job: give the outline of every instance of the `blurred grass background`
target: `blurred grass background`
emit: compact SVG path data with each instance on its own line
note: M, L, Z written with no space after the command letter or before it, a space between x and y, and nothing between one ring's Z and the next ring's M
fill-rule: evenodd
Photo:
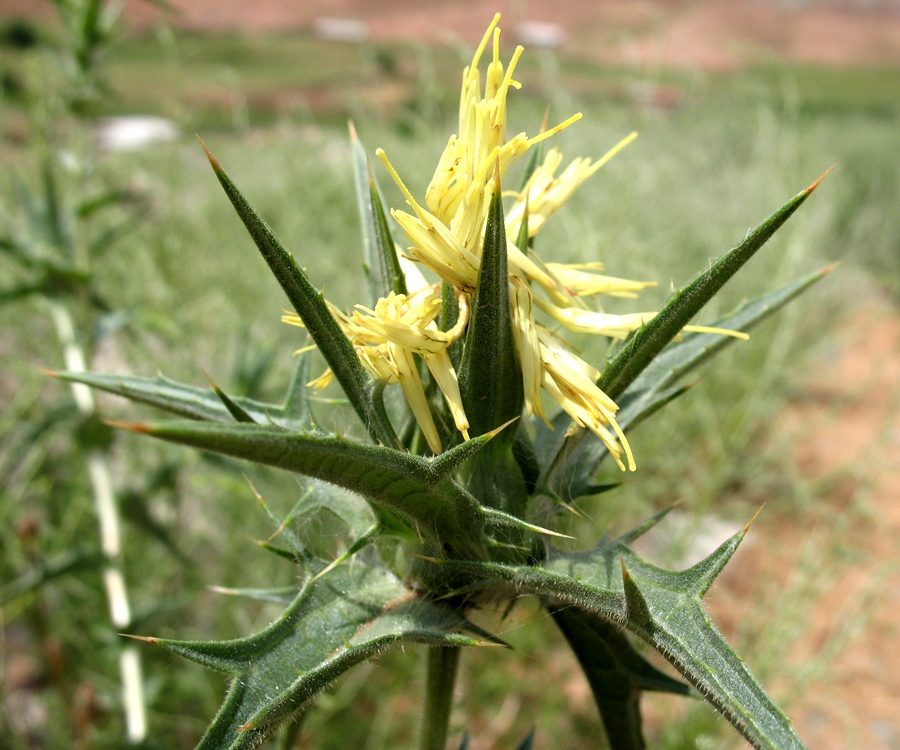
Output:
M667 295L829 167L838 168L792 220L723 293L701 323L747 299L837 260L841 269L707 369L697 387L631 436L640 471L619 490L583 504L592 521L572 524L582 537L624 530L648 514L681 499L689 512L744 523L764 501L772 512L801 522L810 500L772 432L811 360L855 311L880 298L896 309L900 287L899 71L886 69L829 69L779 64L726 73L615 68L539 51L525 56L518 74L524 89L511 97L511 129L536 132L549 102L551 122L580 109L586 117L555 140L566 156L599 155L633 129L640 138L590 180L537 239L543 258L572 262L602 260L610 274L660 282L639 300L640 309L655 310ZM100 370L170 377L204 386L204 370L227 390L278 400L301 337L278 321L285 302L218 186L192 133L196 131L328 297L345 308L365 298L346 124L351 117L369 151L383 146L415 195L421 195L454 121L461 56L455 50L392 43L351 45L319 40L310 34L258 36L163 33L120 41L107 65L115 96L102 114L159 114L176 120L183 137L142 151L103 154L97 168L113 184L126 183L149 204L152 213L124 248L95 269L113 307L128 313L93 367ZM127 435L117 443L120 486L141 486L146 466L177 466L176 481L126 528L126 566L141 633L180 638L229 638L260 628L276 613L272 607L208 592L206 586L287 586L295 571L254 547L272 532L240 473L244 471L273 507L284 513L300 490L293 479L246 466L235 467ZM17 686L0 703L0 732L10 748L72 747L72 726L62 719L65 696L87 694L90 747L115 747L121 734L114 637L108 628L96 569L54 581L2 608L6 681ZM91 544L96 534L85 476L77 477L64 497L54 493L54 477L67 463L66 441L28 438L62 387L37 371L60 366L44 310L38 303L0 307L0 582L6 583L42 559ZM485 649L465 659L459 712L474 735L511 749L536 724L541 746L594 747L597 729L585 686L553 629L526 605L501 635L517 648L511 655ZM303 730L323 749L412 747L423 680L420 661L397 652L340 680L309 714ZM148 646L145 666L155 747L192 747L221 700L225 679ZM737 747L730 729L702 705L651 697L650 747ZM28 56L5 46L0 53L6 101L1 116L4 173L25 173L32 158L26 122L15 101ZM784 648L775 629L744 649L751 665ZM103 409L118 420L147 416L148 411L108 398ZM378 176L394 207L402 200L382 171ZM657 718L681 712L687 720L663 727ZM635 310L632 301L609 310ZM0 192L14 189L4 175Z

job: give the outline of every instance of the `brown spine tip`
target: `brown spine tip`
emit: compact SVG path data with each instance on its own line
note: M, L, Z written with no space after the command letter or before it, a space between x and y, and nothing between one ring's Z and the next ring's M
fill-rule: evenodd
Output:
M39 372L44 375L52 377L59 377L59 372L54 370L46 369L40 369Z
M505 423L494 429L486 433L487 437L491 439L500 433L504 430L510 425L520 419L520 416L516 416L509 420Z
M836 269L840 264L840 262L834 262L820 270L819 275L824 276L830 273Z
M209 384L214 390L218 390L218 386L213 380L208 372L205 368L200 368L206 378Z
M626 581L630 579L630 574L627 569L625 564L624 557L620 556L620 562L622 574L623 581Z
M753 524L761 513L765 507L766 503L762 503L764 504L759 508L755 514L748 523L747 523L743 529L743 533L747 533Z
M348 127L349 133L351 140L358 140L357 132L354 124L352 120L348 120Z
M195 134L197 138L205 152L208 159L214 171L218 172L222 171L221 166L217 160L213 155L202 139L198 134Z
M159 644L156 638L136 635L124 633L119 633L120 636L131 639L149 643L155 645Z
M445 560L438 558L422 555L411 553L410 556L428 562L436 564L444 564Z
M150 426L144 423L113 420L103 420L105 424L111 427L130 431L143 434L153 434Z
M251 480L246 474L242 474L243 478L248 485L255 498L260 505L265 505L264 499L257 489L256 489Z
M827 170L805 190L803 192L807 195L811 194L828 175L835 169L836 165L834 165Z

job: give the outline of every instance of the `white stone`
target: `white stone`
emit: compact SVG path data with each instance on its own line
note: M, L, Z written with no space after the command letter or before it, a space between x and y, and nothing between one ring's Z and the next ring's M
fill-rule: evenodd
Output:
M549 49L555 49L561 47L567 40L567 33L561 25L555 23L533 22L521 22L516 28L516 35L519 42L526 46L539 47Z
M102 120L98 125L96 131L96 138L101 149L112 151L124 151L137 150L156 143L167 142L174 140L178 137L178 129L172 121L162 117L142 115L130 115L109 118Z

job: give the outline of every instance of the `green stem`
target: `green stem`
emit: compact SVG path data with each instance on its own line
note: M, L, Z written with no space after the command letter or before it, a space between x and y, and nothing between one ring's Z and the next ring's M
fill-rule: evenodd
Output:
M423 721L420 744L420 750L445 750L450 716L452 708L454 689L459 662L460 647L431 647L428 652L425 711Z
M94 505L100 528L101 547L107 561L103 575L112 624L117 633L129 629L132 617L124 576L122 554L122 539L118 506L114 493L112 475L107 455L99 448L90 448L87 454L88 472L93 492ZM130 744L139 744L146 738L147 724L140 654L135 645L126 645L119 651L119 659L127 736ZM67 371L79 373L87 370L85 353L78 342L71 314L67 307L55 300L49 300L50 312L63 353ZM82 383L71 383L72 394L79 412L85 416L96 415L96 406L90 389Z

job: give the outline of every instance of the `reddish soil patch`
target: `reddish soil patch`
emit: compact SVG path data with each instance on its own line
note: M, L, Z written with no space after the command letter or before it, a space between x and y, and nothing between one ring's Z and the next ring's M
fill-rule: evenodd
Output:
M900 64L900 7L897 3L867 4L866 10L848 3L792 4L749 0L640 1L610 0L571 0L565 3L524 3L511 0L466 0L454 2L429 2L425 0L395 0L375 3L368 0L308 0L302 4L276 0L259 0L251 5L240 0L179 0L176 24L196 28L279 30L309 26L317 18L328 16L366 20L373 38L417 38L431 41L461 38L470 42L478 39L495 11L504 12L504 26L512 32L523 20L561 25L569 39L564 51L610 62L718 68L732 68L746 62L777 59L839 65L864 64ZM152 18L145 6L131 4L135 22L146 23Z
M785 437L801 474L811 485L811 508L799 514L768 519L765 512L747 538L748 548L739 552L711 595L710 610L726 632L743 632L751 665L754 638L765 640L770 631L784 632L784 651L773 666L774 692L788 697L796 711L792 717L802 738L816 750L860 749L895 750L900 747L900 561L897 540L900 536L900 320L895 309L861 314L852 321L806 387L803 400L795 402L783 417Z
M573 0L566 2L522 2L518 0L458 0L449 3L430 0L259 0L169 0L176 11L169 19L180 28L220 31L281 32L310 27L316 19L325 17L364 20L374 39L413 38L434 42L458 38L470 43L478 39L495 11L504 13L504 26L511 35L522 21L558 24L567 34L564 52L610 62L726 69L748 63L777 59L833 65L900 65L900 4L895 0L876 2L775 2L771 0ZM33 0L0 0L0 16L48 14L50 3L37 3ZM132 2L127 6L126 16L135 27L147 28L162 18L149 2Z
M831 478L832 490L823 500L831 506L833 527L821 530L824 544L841 546L851 555L832 574L814 611L810 613L811 628L804 639L811 660L836 637L846 643L826 673L810 687L797 720L810 748L862 748L894 750L900 746L900 560L898 541L900 533L900 318L865 315L854 320L845 335L839 359L822 369L810 389L820 400L795 405L788 417L798 463L806 476ZM842 513L853 519L849 524L841 523Z

